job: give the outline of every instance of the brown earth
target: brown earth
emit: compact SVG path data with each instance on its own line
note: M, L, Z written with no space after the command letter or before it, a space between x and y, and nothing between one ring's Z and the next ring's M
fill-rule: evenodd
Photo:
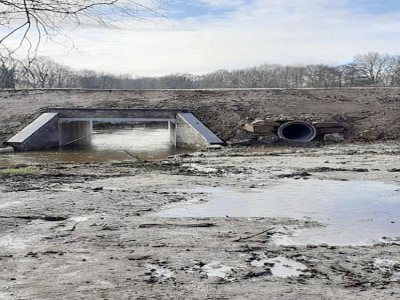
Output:
M138 108L149 107L186 109L192 112L218 135L226 141L240 139L245 133L240 129L242 124L257 118L290 118L315 121L332 121L341 122L349 128L348 136L355 140L360 140L360 133L366 130L371 130L377 133L380 138L388 140L400 138L400 88L349 88L345 89L254 89L232 90L108 90L103 91L83 90L36 90L4 91L0 92L0 141L5 141L21 128L33 120L45 107L93 107Z
M250 217L242 218L162 218L156 213L166 205L187 201L203 202L206 195L194 191L196 187L223 187L234 190L263 190L283 178L292 178L295 187L297 180L356 180L379 181L400 185L399 143L387 143L364 146L348 144L318 148L292 148L230 149L176 156L159 162L128 161L78 164L58 163L22 165L17 161L24 158L14 154L0 156L0 300L105 299L288 299L292 300L349 299L400 299L400 239L381 240L366 246L336 246L324 244L282 246L275 243L273 237L278 234L290 235L293 230L312 228L320 225L314 221L283 218ZM282 277L271 276L272 264L253 265L264 257L283 257L305 266L298 276ZM377 258L396 262L389 266L376 265ZM209 269L224 272L216 277ZM6 163L7 159L13 159L15 164ZM387 222L400 222L389 218Z

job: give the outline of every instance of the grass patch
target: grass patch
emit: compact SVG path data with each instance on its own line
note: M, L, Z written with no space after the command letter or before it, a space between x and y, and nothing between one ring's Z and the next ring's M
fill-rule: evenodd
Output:
M8 168L1 170L0 171L1 173L9 175L25 175L34 174L38 173L38 169L36 167L30 166L26 166L28 167L12 168Z

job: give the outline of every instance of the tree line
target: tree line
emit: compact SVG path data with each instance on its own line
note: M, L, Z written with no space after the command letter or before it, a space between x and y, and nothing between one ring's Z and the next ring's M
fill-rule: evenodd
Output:
M220 70L202 75L184 74L175 74L159 77L140 77L134 78L130 75L117 75L89 70L76 71L68 67L58 63L47 57L38 57L33 61L27 64L13 59L0 59L0 88L76 88L99 89L191 89L214 88L315 88L346 87L366 87L370 86L393 87L400 87L400 56L371 52L365 54L357 55L350 63L334 66L324 64L294 65L265 64L249 68L234 70Z

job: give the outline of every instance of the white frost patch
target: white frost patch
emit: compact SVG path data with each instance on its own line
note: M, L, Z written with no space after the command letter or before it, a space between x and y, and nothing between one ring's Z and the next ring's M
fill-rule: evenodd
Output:
M272 266L270 267L272 275L276 277L281 277L283 278L293 276L298 276L308 268L303 264L287 258L280 256L273 258L264 258L255 260L251 262L251 265L255 267L262 267L266 264L271 264Z
M10 249L14 250L18 250L25 249L27 246L28 248L28 242L31 240L27 238L19 238L15 236L8 235L4 235L6 236L0 237L0 248Z
M17 205L21 203L21 201L12 201L2 204L0 204L0 209L8 207Z
M273 243L278 246L290 246L295 244L294 242L289 235L280 233L274 233L271 239L272 243Z
M11 296L12 294L11 292L11 295L9 294L3 293L5 292L0 292L0 299L5 300L12 300L16 298L13 296Z
M374 266L384 273L389 273L394 277L397 279L400 279L400 263L396 261L389 259L380 258L376 258L374 261Z
M146 267L155 274L153 274L152 275L159 278L170 278L174 277L175 273L171 270L167 268L161 267L157 265L151 264L147 264Z
M191 170L196 171L207 173L217 173L218 171L218 169L195 164L190 164L189 166Z
M217 277L224 278L228 275L226 274L230 272L234 269L232 267L226 266L221 264L220 262L216 261L217 262L212 262L203 266L202 269L207 275L209 277Z
M73 216L75 217L71 217L70 220L78 223L83 222L89 220L89 216Z

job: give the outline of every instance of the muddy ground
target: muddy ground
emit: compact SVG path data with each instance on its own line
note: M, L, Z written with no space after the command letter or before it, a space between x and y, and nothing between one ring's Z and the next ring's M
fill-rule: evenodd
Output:
M188 201L204 201L203 196L190 191L199 186L209 186L248 189L266 188L270 182L282 178L380 181L400 185L400 143L394 142L379 144L345 144L334 146L299 148L284 148L280 147L225 149L176 156L160 161L151 162L132 160L116 162L77 164L6 164L4 155L0 157L0 299L256 299L400 299L400 242L395 239L388 240L382 239L368 246L335 246L323 244L282 246L275 243L273 237L277 234L288 234L294 228L308 228L320 225L311 220L280 218L160 218L156 213L166 205ZM270 257L283 257L303 266L295 276L279 277L273 275L274 263L256 263ZM377 258L395 262L390 265L376 265Z
M283 119L297 119L315 121L340 122L348 128L346 135L349 140L360 140L363 132L371 129L380 140L400 140L400 88L344 88L342 89L258 89L224 90L114 90L107 91L91 90L38 90L0 91L0 143L4 142L13 135L21 128L33 121L46 107L74 107L145 108L154 107L158 108L185 109L191 111L203 122L220 137L226 141L235 141L243 138L244 133L241 129L242 124L258 118Z

